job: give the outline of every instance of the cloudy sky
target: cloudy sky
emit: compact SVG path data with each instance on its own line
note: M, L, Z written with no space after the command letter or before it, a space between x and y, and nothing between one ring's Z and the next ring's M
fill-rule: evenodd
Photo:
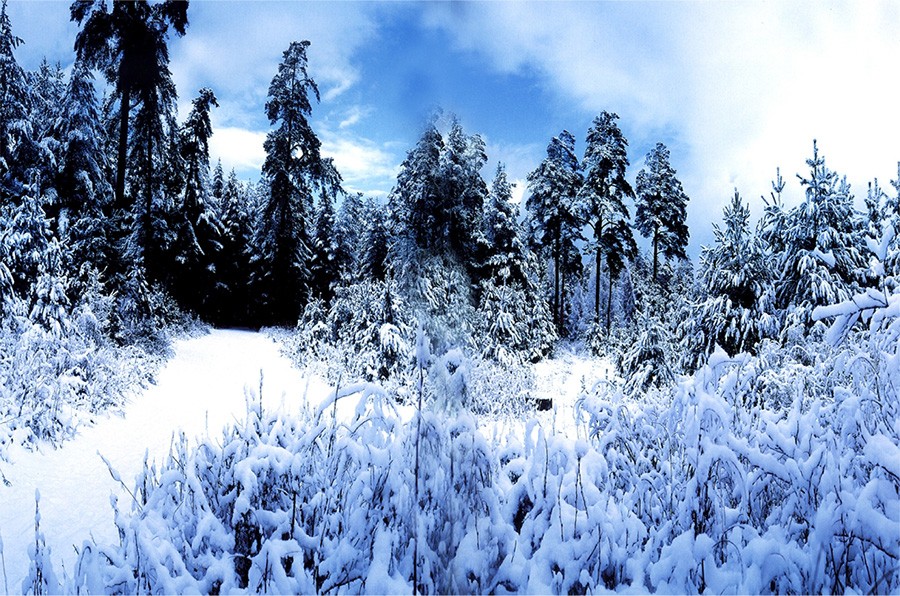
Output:
M729 2L378 3L193 0L187 36L171 41L171 66L183 107L203 85L213 88L221 105L214 113L213 155L245 179L258 177L267 122L263 110L267 87L289 42L308 38L310 67L323 95L314 112L314 127L351 189L377 195L389 191L399 163L418 137L425 115L438 105L458 115L467 131L485 136L490 160L485 176L490 177L497 161L506 162L511 178L521 180L538 164L551 137L568 128L581 142L593 118L602 110L615 111L629 143L633 179L651 145L666 142L690 201L691 254L711 240L711 222L720 220L722 207L737 187L757 215L778 166L788 183L784 197L790 205L802 197L794 174L803 171L815 137L831 168L847 176L860 201L870 180L877 177L884 186L898 175L900 116L896 102L897 61L900 56L900 2ZM35 68L43 55L68 67L77 26L68 21L68 1L10 0L8 10L15 33L25 41L16 54L23 67Z

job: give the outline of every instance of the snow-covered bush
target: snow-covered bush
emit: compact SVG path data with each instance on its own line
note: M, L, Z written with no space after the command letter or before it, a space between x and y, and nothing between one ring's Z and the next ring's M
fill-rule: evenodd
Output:
M68 332L62 336L21 315L8 317L0 327L0 458L6 445L13 440L21 444L31 444L38 439L57 442L73 435L80 424L89 420L92 415L120 405L129 393L146 383L159 363L137 346L118 348L110 344L98 343L96 337L98 321L87 306L82 306L67 324Z
M626 380L626 390L630 393L644 392L653 387L660 388L671 384L674 380L673 364L670 353L666 331L658 321L648 318L644 323L639 335L633 345L623 354L621 370L622 375Z
M411 333L405 306L392 282L367 281L336 289L335 297L328 308L322 300L312 300L307 304L295 330L287 334L274 329L269 332L277 335L286 354L298 366L310 373L321 374L331 382L378 381L396 386L411 369L412 361L410 345Z
M896 392L890 378L859 374L859 359L838 356L815 367L792 367L779 381L794 389L790 401L771 404L755 397L763 367L756 356L729 357L720 350L699 371L668 390L629 395L605 381L586 391L577 407L584 431L578 439L552 433L534 420L486 439L476 419L464 409L431 408L446 388L426 379L425 407L399 406L380 386L365 383L343 386L313 412L265 412L252 397L247 420L189 449L182 438L161 466L147 465L138 480L130 512L117 508L118 545L84 544L68 590L84 592L335 592L424 593L593 593L605 590L675 593L893 592L900 589L900 443ZM427 350L420 350L419 370L428 364ZM467 372L466 387L473 387L476 367ZM822 379L803 384L801 378L819 375Z
M495 283L492 279L482 283L480 303L477 312L476 332L471 340L483 358L494 360L506 366L537 361L550 353L557 337L547 304L534 288L527 290L517 283Z

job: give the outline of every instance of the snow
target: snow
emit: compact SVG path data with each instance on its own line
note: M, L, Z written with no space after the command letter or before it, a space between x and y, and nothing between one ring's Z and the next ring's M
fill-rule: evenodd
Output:
M117 495L120 508L127 507L131 497L105 466L104 457L129 489L143 467L144 459L160 461L168 454L175 433L183 432L188 439L209 435L215 438L226 424L245 418L248 389L256 395L262 382L262 404L267 409L283 405L287 409L304 407L309 393L323 394L328 389L314 381L307 382L280 352L276 343L260 333L231 330L213 330L207 335L175 342L175 356L160 373L156 384L126 405L122 414L100 419L94 427L82 428L77 436L57 450L47 447L36 453L14 448L9 453L10 462L0 464L5 483L0 485L0 529L7 582L0 585L3 592L15 591L29 570L28 545L33 547L35 491L40 490L41 527L55 563L71 575L82 542L92 537L99 543L115 543L117 539L109 495Z

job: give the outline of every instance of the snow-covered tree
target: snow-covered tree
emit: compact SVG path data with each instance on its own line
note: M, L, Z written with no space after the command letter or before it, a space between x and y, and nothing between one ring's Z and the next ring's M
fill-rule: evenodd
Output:
M180 131L179 142L181 161L184 167L184 189L176 221L176 242L174 250L176 272L175 277L174 294L181 303L208 316L217 316L217 306L211 304L217 274L215 268L218 253L221 249L222 229L217 213L213 208L209 186L209 139L213 133L210 118L210 109L218 105L214 92L204 87L193 101L192 109Z
M312 111L312 98L319 99L318 87L308 73L307 49L309 41L290 43L269 87L266 114L274 129L268 133L264 146L266 153L263 172L269 190L256 240L257 287L272 323L295 323L310 290L309 264L312 254L311 233L315 193L333 197L340 191L340 177L330 160L323 159L319 152L321 144L308 121Z
M580 235L581 224L576 203L576 196L583 183L580 163L575 153L575 138L567 131L563 131L559 136L552 139L547 149L547 155L538 167L528 175L530 195L525 203L530 215L531 241L540 255L549 260L553 278L550 304L554 322L562 332L566 316L566 284L570 275L580 269L580 254L575 244Z
M441 154L438 181L440 194L445 200L444 209L447 215L446 228L446 237L447 247L467 268L474 282L480 265L478 251L479 242L482 231L483 207L488 194L488 188L480 173L487 159L485 152L485 143L479 134L467 135L456 117L451 117L449 130L446 136L445 150Z
M810 315L815 307L845 301L858 289L868 261L864 238L865 220L854 208L849 185L834 172L828 169L814 141L812 158L806 160L810 170L809 178L797 175L805 192L804 202L786 213L778 200L769 205L764 217L765 237L777 268L776 295L777 305L786 312L785 328L806 328L813 324Z
M116 206L126 206L126 172L129 168L129 142L133 103L144 104L142 110L156 110L154 95L170 86L167 39L170 27L179 35L184 35L188 22L187 13L188 1L173 0L151 3L146 0L113 1L110 9L105 0L79 0L71 5L71 18L82 27L76 38L75 47L78 57L90 66L101 70L109 82L113 84L119 102L117 155L115 185Z
M370 200L366 205L366 226L361 239L359 271L365 278L376 280L384 280L388 274L390 248L392 240L389 229L387 209L382 205Z
M644 320L641 331L632 345L624 354L622 362L622 374L626 381L625 391L629 394L633 394L646 391L652 387L660 388L672 384L675 378L668 348L668 335L665 329L655 320L649 317Z
M427 252L436 250L446 243L445 221L449 218L440 190L438 178L441 155L444 150L444 141L433 118L427 124L420 138L401 164L396 183L389 196L389 205L393 235L397 237L394 260L403 263L415 260L415 252L420 249Z
M32 133L30 121L28 117L32 107L32 95L24 71L16 60L14 52L22 40L13 35L10 19L6 11L7 2L4 0L0 6L0 200L22 195L21 185L28 182L19 155L23 148L32 142L31 137Z
M655 283L658 279L660 254L667 258L686 258L685 250L689 239L689 233L686 223L686 209L688 198L676 176L676 172L670 163L670 152L663 143L659 143L647 154L644 167L638 174L636 188L636 209L635 226L644 237L651 239L653 256L652 265L652 276Z
M110 264L111 241L106 213L112 202L112 186L108 178L108 164L103 145L104 134L96 93L93 86L93 76L85 61L76 60L56 124L56 133L62 145L62 152L57 180L58 206L56 226L58 235L67 241L72 254L71 259L76 267L88 262L99 271L107 269Z
M600 322L600 294L601 262L605 258L607 268L608 288L606 307L606 334L610 332L613 284L629 259L633 258L637 248L629 221L629 215L625 200L634 197L634 193L625 175L629 162L627 156L627 141L616 123L619 115L603 112L593 122L586 139L587 144L582 165L584 172L584 183L579 192L578 200L584 219L593 232L592 248L595 256L595 285L594 289L595 321Z
M522 231L517 216L517 206L512 203L512 186L508 179L504 164L499 163L490 190L487 203L484 208L483 236L485 245L487 277L494 279L508 278L510 280L521 284L526 282L525 264L527 248L522 239Z
M440 132L437 113L428 122L417 144L407 155L389 199L393 228L399 242L395 246L393 258L401 272L423 258L435 256L464 264L469 275L476 279L479 267L478 250L481 232L482 211L488 188L479 173L486 160L483 139L478 135L466 135L456 117L449 117L449 130L445 136Z
M312 238L312 259L310 265L310 286L312 295L321 299L328 303L333 295L333 285L339 280L338 241L336 235L336 218L332 198L325 195L320 202L320 206L316 215L314 234Z
M231 170L224 184L220 202L222 236L220 238L221 248L215 257L215 295L221 323L233 325L248 323L248 304L250 300L248 289L250 282L250 254L252 235L252 217L249 193L238 180L235 171Z
M772 270L767 260L762 240L751 230L749 209L736 190L732 199L725 208L723 226L714 225L715 244L702 250L700 258L700 302L682 326L683 365L689 370L699 368L718 345L729 355L733 356L740 352L754 352L757 343L762 339L776 336L778 329L778 321L774 311L774 288L772 282Z

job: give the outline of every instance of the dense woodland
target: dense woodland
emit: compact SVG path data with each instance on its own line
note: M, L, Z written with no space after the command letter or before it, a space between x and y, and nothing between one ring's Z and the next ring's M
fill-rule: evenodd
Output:
M179 121L166 43L189 32L187 2L73 2L70 15L79 26L72 69L46 63L28 72L15 61L18 42L3 2L0 18L0 383L0 418L10 418L8 437L63 438L67 432L59 407L104 409L123 388L116 371L166 350L168 331L195 318L216 326L283 327L297 362L328 360L333 380L367 381L398 401L458 390L457 371L475 365L512 378L568 340L616 363L621 383L585 391L592 444L563 447L547 436L544 456L527 444L507 445L498 465L487 443L466 454L483 476L465 476L472 493L430 484L429 500L454 493L451 510L472 517L449 535L438 519L428 518L429 543L412 554L395 535L406 509L378 528L338 522L343 512L316 505L317 488L301 488L306 538L351 532L356 555L366 560L375 542L390 551L392 579L420 591L519 591L529 586L573 593L598 586L701 591L716 583L711 568L761 566L759 583L736 583L752 591L895 590L900 586L896 532L900 469L874 452L899 454L896 311L900 270L900 176L886 188L873 181L860 202L813 141L804 170L786 180L778 172L755 226L746 200L735 190L695 265L687 258L689 197L662 142L644 156L632 156L615 113L602 111L584 134L584 155L576 153L576 136L566 130L548 141L545 158L529 173L523 204L516 204L503 164L486 179L486 143L451 114L434 114L406 155L387 201L348 193L310 124L320 93L309 73L306 42L291 43L273 73L264 110L270 122L260 180L246 183L209 161L210 113L218 107L214 89L196 89L190 112ZM365 566L327 541L317 558L293 565L268 541L278 572L268 577L236 564L236 577L193 575L201 592L227 587L309 591L365 587ZM239 436L310 453L309 484L341 476L365 485L362 447L343 459L310 449L319 436L291 435L260 411ZM406 447L415 442L417 491L420 436L427 436L436 468L457 456L459 434L477 433L471 421L447 427L432 417L390 439L389 423L373 427L365 441L391 455L389 467L412 462ZM260 533L280 536L287 518L277 516L247 544L248 517L238 518L232 496L209 506L236 537L230 547L250 561L262 553ZM459 572L447 544L464 544L484 519L494 520L478 541L495 558ZM542 534L571 542L582 573L538 557ZM225 453L209 444L197 457L223 477L243 447ZM268 487L240 507L291 507L277 495L300 493ZM791 545L777 566L751 546L763 537ZM85 569L134 561L127 539L118 558L88 552ZM547 566L539 583L516 583L523 556ZM389 471L382 485L353 487L355 498L410 481ZM697 566L679 572L672 548L697 548ZM136 574L124 591L152 590L159 576ZM587 545L627 526L619 544L594 552ZM533 556L509 552L511 536L528 534ZM802 202L788 207L780 198L787 183L803 190ZM601 483L585 490L581 467L603 469ZM440 365L443 381L423 389L422 371ZM550 514L565 501L576 519L563 537L564 515ZM292 472L280 468L265 480L278 488ZM625 524L584 526L608 513ZM855 499L866 500L869 517L856 516ZM560 493L546 493L548 465ZM643 165L633 181L627 176L631 160ZM819 527L823 510L841 522ZM600 494L618 496L610 508ZM640 403L645 415L623 407ZM738 564L732 545L746 552ZM479 399L471 388L459 399Z

